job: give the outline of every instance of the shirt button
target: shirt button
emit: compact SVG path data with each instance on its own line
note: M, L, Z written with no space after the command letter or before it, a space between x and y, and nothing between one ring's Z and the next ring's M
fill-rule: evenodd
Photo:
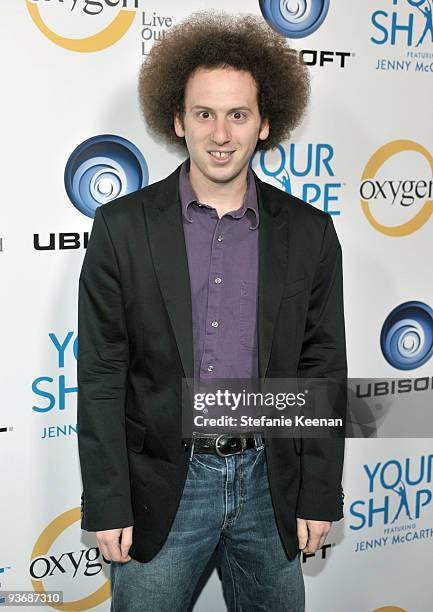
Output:
M212 372L214 370L214 366L211 364L210 363L207 367L207 371Z
M218 235L217 240L218 242L222 242L223 240L223 234L219 234L221 235Z
M220 277L216 277L214 281L216 284L220 284L222 280Z
M218 321L213 321L211 324L212 326L216 328L216 327L220 326L219 325Z

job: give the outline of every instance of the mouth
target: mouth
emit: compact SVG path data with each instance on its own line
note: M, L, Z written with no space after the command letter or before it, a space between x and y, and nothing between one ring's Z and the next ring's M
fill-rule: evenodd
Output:
M229 160L234 152L235 151L208 151L213 160L220 164L225 163Z

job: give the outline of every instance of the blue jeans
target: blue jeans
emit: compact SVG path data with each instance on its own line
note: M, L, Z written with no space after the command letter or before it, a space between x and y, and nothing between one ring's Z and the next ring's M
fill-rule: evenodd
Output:
M217 547L224 599L230 612L304 612L304 583L299 554L291 562L287 557L278 532L270 495L265 454L263 444L239 454L223 458L212 454L194 453L190 462L185 486L175 518L166 541L155 557L146 564L133 559L125 563L111 562L112 597L111 612L186 612L189 608L194 589L213 552Z

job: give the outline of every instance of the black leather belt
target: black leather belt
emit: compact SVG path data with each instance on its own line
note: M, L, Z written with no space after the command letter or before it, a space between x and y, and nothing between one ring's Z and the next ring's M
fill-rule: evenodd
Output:
M256 446L254 437L244 436L235 437L229 434L222 434L217 436L201 437L193 437L193 453L212 453L224 457L242 453L246 450Z

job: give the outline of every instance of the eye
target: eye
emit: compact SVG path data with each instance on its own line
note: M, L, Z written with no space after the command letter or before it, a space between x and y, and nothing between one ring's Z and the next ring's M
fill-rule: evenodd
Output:
M200 111L198 114L199 117L203 119L207 119L210 118L210 113L211 112L203 110L205 111Z
M241 120L246 118L246 114L240 111L236 111L233 113L233 117L237 120Z

